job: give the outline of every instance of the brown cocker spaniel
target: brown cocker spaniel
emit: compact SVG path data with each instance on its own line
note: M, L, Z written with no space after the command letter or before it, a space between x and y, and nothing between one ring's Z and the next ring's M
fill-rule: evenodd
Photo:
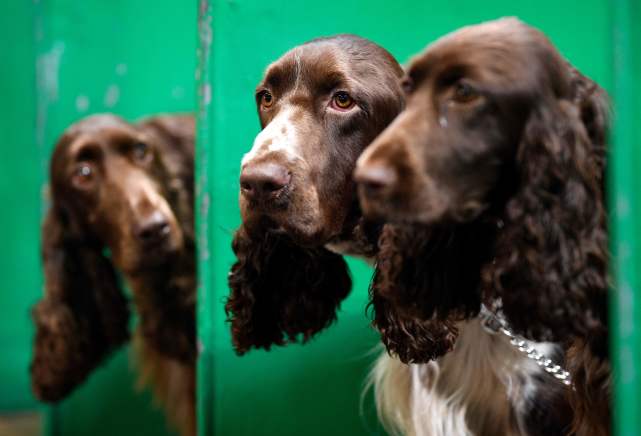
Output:
M88 116L68 128L59 140L51 157L50 174L51 205L42 230L42 250L45 278L45 297L34 307L33 316L37 328L31 370L33 390L39 399L50 402L62 400L114 351L129 340L129 303L120 286L118 270L132 291L134 304L141 318L135 336L142 382L150 382L157 396L164 405L171 420L178 425L184 435L195 435L195 381L194 368L196 356L195 323L195 255L193 211L194 120L187 116L157 116L133 125L111 114Z
M256 91L256 101L262 129L242 161L240 180L240 206L243 223L234 236L233 249L237 258L229 275L230 294L226 307L231 325L233 342L237 352L242 354L253 348L269 349L273 346L299 341L305 342L336 319L336 311L351 289L351 280L342 254L374 255L376 231L363 225L352 175L356 160L362 151L403 107L403 101L399 81L403 71L392 56L378 45L352 34L314 40L294 48L268 67Z
M456 323L477 315L481 302L504 316L514 330L533 340L558 342L566 348L573 381L574 430L578 434L600 435L609 433L607 324L608 256L604 183L608 105L604 90L573 68L558 52L543 33L515 19L504 19L462 29L437 41L412 60L403 83L408 106L361 156L356 173L364 213L395 222L382 232L379 270L372 288L376 323L388 347L406 361L424 361L453 348L457 337Z

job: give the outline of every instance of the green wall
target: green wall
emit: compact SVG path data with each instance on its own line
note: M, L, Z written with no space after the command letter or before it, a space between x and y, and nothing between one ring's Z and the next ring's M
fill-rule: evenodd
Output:
M372 418L372 405L370 400L363 402L364 415L360 414L359 404L362 382L376 353L372 352L378 336L368 328L365 310L368 270L358 260L352 263L356 278L355 291L344 304L337 323L311 344L264 352L256 351L239 358L232 353L222 302L227 293L226 274L233 260L230 245L232 232L239 224L237 205L239 164L241 157L250 147L259 127L252 94L265 66L293 46L318 36L349 32L370 38L386 47L402 62L441 35L463 25L508 15L516 15L545 31L572 62L588 75L609 89L611 81L609 1L603 0L565 1L493 1L461 0L447 2L396 0L287 1L283 0L261 1L242 0L226 1L202 0L201 5L201 108L199 177L201 246L200 337L205 346L201 364L201 410L208 412L202 415L200 423L203 434L234 435L339 435L380 434Z
M33 7L31 2L14 0L0 5L0 199L2 206L0 217L0 238L2 245L0 256L0 350L0 411L23 410L34 406L35 402L30 393L27 367L30 354L30 340L32 332L28 308L36 300L40 286L38 252L38 240L40 190L39 155L34 132L36 112L35 105L35 91L34 48L32 19Z
M249 354L241 359L232 353L222 302L227 293L226 275L233 258L229 247L232 233L239 223L237 200L239 162L259 129L252 92L265 66L292 46L321 35L352 31L386 46L402 63L437 37L460 26L512 14L542 28L573 63L609 90L613 89L609 0L522 1L492 0L423 1L345 0L333 2L242 0L161 1L141 0L10 0L0 5L0 46L3 63L0 72L0 94L4 103L0 108L0 197L5 210L0 216L0 233L4 248L0 254L0 348L0 411L28 409L36 405L29 392L27 368L32 337L28 311L42 291L38 257L41 181L45 179L45 163L56 137L68 124L89 113L111 110L131 119L156 112L191 111L196 105L195 78L199 84L199 178L200 278L199 335L205 350L199 362L200 424L204 435L383 435L373 415L371 397L361 401L362 382L376 354L377 336L370 328L364 312L369 269L361 261L351 260L356 290L344 304L338 322L311 344ZM151 406L150 395L135 393L126 350L116 356L68 400L49 414L52 433L63 435L166 435L162 414ZM197 36L201 36L200 68L196 69ZM201 17L199 32L196 25L199 9Z

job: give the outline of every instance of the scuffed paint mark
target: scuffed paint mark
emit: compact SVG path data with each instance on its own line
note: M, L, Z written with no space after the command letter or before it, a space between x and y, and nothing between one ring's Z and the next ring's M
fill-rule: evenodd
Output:
M185 96L185 91L184 87L180 86L177 86L172 89L171 94L172 98L178 100L182 100Z
M51 49L38 56L36 60L37 90L37 96L36 141L41 147L45 147L45 139L48 107L58 100L59 92L59 82L60 66L66 47L64 41L56 41L52 44Z
M202 101L205 106L209 106L211 102L211 85L208 83L204 83L202 86Z
M120 63L116 65L115 71L118 76L124 76L127 74L128 70L128 65L125 63Z
M203 194L200 206L201 222L201 231L199 236L200 252L200 259L203 261L208 261L210 257L208 242L208 233L207 229L208 225L208 220L210 204L210 197L208 192Z
M66 46L63 41L55 41L51 50L38 58L39 68L42 74L40 78L41 82L39 83L41 92L45 92L50 101L54 102L57 101L59 94L59 78L60 62L65 50Z
M207 0L201 0L199 10L199 25L198 29L199 43L197 50L198 64L195 73L195 79L197 82L201 82L209 61L210 49L213 37L211 24L212 18L209 8L209 4Z
M82 113L86 112L89 108L90 104L90 102L89 98L85 95L79 95L76 97L75 104L77 112Z
M120 96L120 89L118 85L112 84L107 89L104 99L104 105L108 108L112 108L118 103Z

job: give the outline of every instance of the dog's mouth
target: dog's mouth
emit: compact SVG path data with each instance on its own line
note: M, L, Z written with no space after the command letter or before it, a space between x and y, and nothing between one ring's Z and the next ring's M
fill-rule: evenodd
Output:
M156 269L169 265L177 259L183 249L183 242L182 235L172 229L168 231L165 237L151 243L143 243L131 241L120 253L116 252L114 258L121 269L129 274L137 274Z
M361 204L364 215L371 220L378 220L398 224L432 224L437 217L428 209L424 207L415 207L411 202L409 203L400 197L392 196L385 198L374 198L361 195Z
M321 205L316 196L306 192L298 191L297 196L294 188L287 188L287 191L268 202L260 203L241 196L241 214L244 227L252 238L260 239L266 234L286 236L293 240L297 245L306 246L317 246L322 245L335 235L326 223L333 221L327 217L327 212Z
M431 225L465 221L472 218L474 208L457 211L451 210L447 196L429 186L422 186L417 189L398 189L388 192L373 192L365 186L358 185L358 194L363 213L368 219L386 221L394 224L413 225Z
M321 226L315 226L314 223L299 222L292 219L292 214L280 214L276 215L268 214L257 214L255 213L245 219L243 224L250 237L256 239L264 239L267 235L272 236L288 238L298 245L305 247L317 247L325 244L330 238Z

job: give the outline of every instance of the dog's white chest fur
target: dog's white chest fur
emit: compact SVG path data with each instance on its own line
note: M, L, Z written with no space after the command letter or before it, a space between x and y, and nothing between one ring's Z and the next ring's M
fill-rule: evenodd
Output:
M518 422L522 410L535 393L536 388L532 377L541 371L534 361L524 356L509 343L507 338L487 332L477 318L460 324L460 335L453 351L436 361L425 364L406 365L384 353L379 359L372 374L379 414L387 425L405 435L419 436L486 435L526 435L522 423ZM550 345L538 344L539 351L545 352Z

